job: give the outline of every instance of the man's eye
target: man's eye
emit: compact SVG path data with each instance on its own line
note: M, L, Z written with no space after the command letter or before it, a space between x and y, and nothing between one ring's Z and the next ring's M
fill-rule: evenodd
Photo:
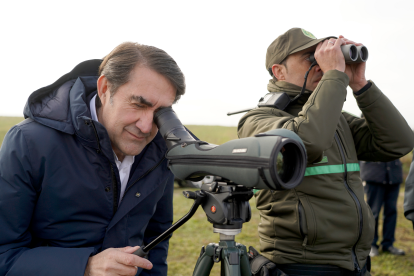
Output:
M135 104L138 108L144 108L144 106L143 105Z

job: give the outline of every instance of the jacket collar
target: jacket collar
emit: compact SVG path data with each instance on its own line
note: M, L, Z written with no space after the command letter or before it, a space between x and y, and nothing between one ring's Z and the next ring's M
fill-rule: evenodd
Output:
M286 92L288 96L292 99L293 98L299 94L302 88L294 84L288 82L282 81L275 81L271 79L268 84L267 88L269 92ZM303 95L295 102L300 105L304 105L305 104L312 93L313 92L305 88L305 91Z

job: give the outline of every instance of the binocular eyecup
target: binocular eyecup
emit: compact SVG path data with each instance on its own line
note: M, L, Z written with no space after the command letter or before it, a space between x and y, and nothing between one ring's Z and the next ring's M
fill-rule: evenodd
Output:
M368 58L368 51L367 47L363 46L356 46L352 44L347 44L349 45L345 45L341 46L341 49L345 59L346 64L347 63L357 63L366 62Z
M343 45L341 46L341 50L343 54L345 59L345 63L349 64L354 63L359 63L366 62L369 56L367 47L363 46L357 46L353 44L346 44L348 45ZM311 54L310 58L309 58L311 63L315 62L314 54Z

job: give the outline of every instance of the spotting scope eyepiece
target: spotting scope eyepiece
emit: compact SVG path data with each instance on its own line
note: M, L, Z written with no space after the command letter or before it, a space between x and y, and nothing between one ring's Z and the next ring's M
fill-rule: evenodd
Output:
M306 152L303 142L294 132L284 129L276 129L251 137L233 140L218 146L194 139L181 123L172 108L164 108L156 113L154 120L157 125L162 136L165 140L168 148L166 156L169 161L169 167L173 174L180 179L196 180L207 175L215 175L231 181L238 185L242 185L249 188L280 190L294 188L301 183L305 172L307 160Z
M367 47L363 46L356 46L352 44L346 44L348 45L343 45L341 46L341 50L343 54L345 59L345 63L349 64L352 63L359 63L366 62L368 58L368 51ZM309 58L309 59L312 64L315 60L314 54L311 54Z
M169 149L173 146L185 142L195 142L196 140L190 135L174 112L171 107L166 107L168 108L163 108L158 111L154 116L154 121L156 124Z

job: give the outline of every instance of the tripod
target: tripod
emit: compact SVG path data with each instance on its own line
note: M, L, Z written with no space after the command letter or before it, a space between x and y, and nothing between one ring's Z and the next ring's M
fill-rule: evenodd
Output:
M202 247L199 259L197 261L193 274L193 276L208 276L214 264L221 261L221 276L251 276L249 261L246 246L235 242L235 236L241 232L242 224L249 221L251 217L251 212L248 200L253 196L252 190L227 182L213 182L211 185L205 184L200 189L206 191L206 199L203 203L202 206L207 216L209 222L213 223L213 232L220 234L220 242L217 244L211 243L206 247Z
M198 260L194 269L193 276L208 276L215 262L221 262L221 276L251 276L250 267L246 247L241 244L235 243L233 235L220 234L220 240L219 244L210 243L206 248L203 246Z
M192 217L201 204L209 222L213 224L213 232L221 234L219 244L211 243L205 247L202 247L201 252L194 269L193 276L208 276L214 264L221 261L221 276L251 276L250 266L246 246L235 242L235 236L241 232L242 224L249 221L251 217L251 212L249 200L253 195L252 190L227 180L215 181L210 184L203 184L200 190L195 192L187 191L183 192L184 196L188 198L194 199L194 203L189 212L166 231L145 247L140 248L133 253L144 258L150 249L166 238L177 229Z

